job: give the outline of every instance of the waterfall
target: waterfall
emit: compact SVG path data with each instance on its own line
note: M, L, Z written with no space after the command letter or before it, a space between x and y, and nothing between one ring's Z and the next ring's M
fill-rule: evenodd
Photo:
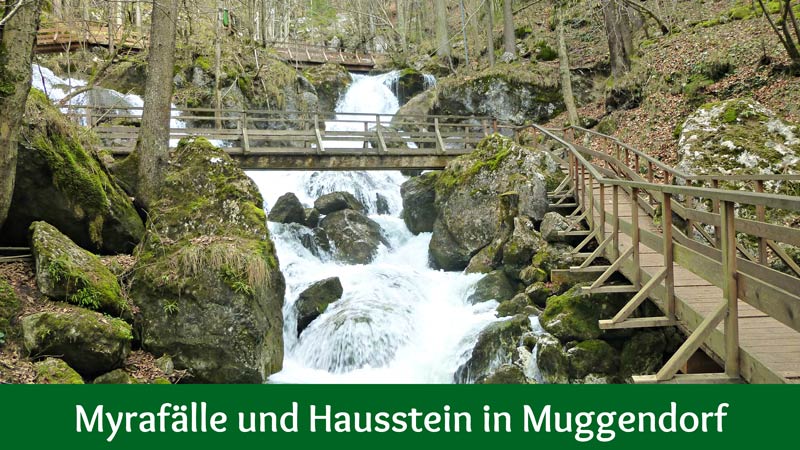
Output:
M346 265L335 262L325 255L315 256L299 241L311 232L297 225L269 224L287 284L284 311L285 360L283 370L270 378L272 382L295 383L450 383L457 368L467 359L480 331L495 320L495 301L472 306L466 300L474 284L482 276L436 271L428 268L428 246L431 234L411 235L400 217L402 205L399 186L407 179L398 172L249 172L264 196L267 209L285 192L294 192L307 207L320 195L341 190L351 192L367 206L373 219L382 226L391 248L382 248L374 262L366 265ZM337 118L344 119L350 113L394 114L400 106L393 91L398 75L393 72L376 76L355 75L351 86L338 103ZM294 303L299 294L313 282L332 276L339 276L344 289L343 298L333 304L297 338ZM375 204L376 193L388 200L390 213L378 216ZM337 142L325 142L326 147L335 147Z

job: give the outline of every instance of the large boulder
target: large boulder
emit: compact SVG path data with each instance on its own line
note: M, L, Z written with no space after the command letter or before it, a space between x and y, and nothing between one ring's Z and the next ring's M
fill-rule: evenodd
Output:
M576 285L565 293L548 299L544 311L540 317L542 327L549 333L564 342L575 340L579 341L597 339L603 335L603 331L599 327L598 320L611 318L627 303L628 297L622 294L584 294L581 285Z
M502 247L502 264L507 270L518 271L530 264L533 257L539 250L547 245L535 228L534 223L528 218L523 216L514 218L514 229L509 238Z
M573 347L566 351L569 362L570 379L582 379L591 374L598 375L614 375L619 371L620 363L620 357L618 352L609 344L602 340L589 340L580 342Z
M276 204L269 210L268 220L272 222L282 223L286 224L291 223L306 224L306 211L302 204L294 193L286 193L277 199Z
M305 78L313 85L316 91L319 102L319 111L334 113L338 102L352 82L352 77L345 67L339 64L331 63L328 63L307 69L304 73Z
M36 373L35 383L39 384L84 384L82 377L64 361L56 358L47 358L43 360L35 363L34 362L33 367Z
M433 86L435 79L413 68L407 68L400 71L395 87L395 94L400 104L404 104L422 92Z
M524 371L519 366L512 364L504 364L489 375L482 379L477 381L477 384L528 384L532 382L525 375Z
M113 318L78 307L65 305L57 310L37 313L23 317L21 321L25 348L32 356L45 355L58 355L74 369L83 375L88 377L107 372L121 366L130 352L133 336L131 326L120 319Z
M468 360L456 370L455 377L455 383L474 383L479 380L490 375L503 364L511 363L517 348L521 343L523 335L531 330L531 324L529 318L524 315L518 315L511 318L492 323L481 332Z
M569 372L570 368L568 356L564 350L563 345L558 339L551 335L546 334L539 337L536 347L537 363L539 370L544 381L551 384L565 384L569 382Z
M176 369L188 369L191 375L190 382L211 383L263 383L269 375L281 369L283 360L282 311L285 283L267 227L262 198L254 183L225 152L199 138L181 141L166 172L162 196L151 206L151 217L145 238L138 250L139 258L130 295L138 311L135 321L143 348L157 356L171 355Z
M321 215L328 215L338 211L347 209L359 212L366 212L366 210L362 203L352 194L345 192L335 192L323 195L316 200L313 207L318 210Z
M14 192L8 218L0 234L0 243L27 246L29 225L35 221L45 221L55 226L79 245L94 252L109 253L130 253L144 234L144 226L131 200L113 180L95 156L87 148L76 125L63 116L40 91L32 90L26 106L25 123L21 130Z
M339 277L332 277L314 283L300 294L295 304L295 308L297 312L297 334L300 335L305 328L325 311L330 304L340 299L343 293L343 288Z
M320 226L325 232L333 248L335 259L350 264L369 264L377 255L378 250L381 245L390 246L385 238L380 225L362 213L351 209L343 209L329 214L320 222Z
M31 245L36 267L36 283L41 293L54 299L61 300L87 308L118 316L130 314L130 309L122 294L117 278L101 261L99 257L79 247L50 224L43 222L34 222L31 226Z
M16 319L22 310L22 305L12 286L4 279L0 277L0 331L5 335L10 335L16 326Z
M517 293L517 289L513 281L501 270L497 270L491 272L485 276L475 284L472 294L468 297L468 301L473 304L494 300L501 303L511 299Z
M544 216L540 225L541 236L548 242L554 243L557 242L567 242L567 237L559 236L559 232L567 231L571 225L562 215L556 212L547 212Z
M621 372L623 376L640 375L644 375L656 373L663 365L667 341L664 332L660 330L641 331L625 342L622 349L621 358Z
M436 218L435 199L435 184L438 172L431 172L417 177L413 177L401 185L401 192L403 207L403 219L407 227L412 233L417 234L425 232L432 232L434 223Z
M542 220L548 205L545 181L546 175L557 172L557 165L548 153L517 145L511 140L498 135L493 135L481 141L474 153L454 159L436 179L436 202L437 216L430 245L430 259L434 268L448 270L463 270L475 254L499 237L501 230L508 228L508 212L503 213L503 194L514 193L516 200L514 216L519 215L535 221Z

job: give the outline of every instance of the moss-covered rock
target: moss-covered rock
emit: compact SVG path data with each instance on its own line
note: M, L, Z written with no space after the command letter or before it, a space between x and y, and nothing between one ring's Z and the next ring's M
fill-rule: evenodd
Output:
M627 301L627 297L620 294L584 294L581 285L576 285L565 293L548 299L545 309L540 318L543 328L563 342L574 340L582 341L596 339L603 335L603 331L599 328L598 320L611 318Z
M491 374L482 379L477 381L477 384L529 384L532 382L525 375L523 370L515 364L503 364Z
M314 201L314 208L318 210L321 215L328 215L338 211L348 209L359 212L366 212L366 208L364 206L354 195L347 192L335 192L323 195Z
M523 216L514 218L514 229L511 235L502 248L502 263L505 269L511 273L517 273L531 262L534 255L543 247L547 245L535 228L534 223L528 218Z
M492 323L481 332L468 360L455 372L455 383L473 383L480 379L489 375L501 366L512 362L516 349L520 345L522 337L525 333L531 331L530 319L524 315L518 315L511 318Z
M547 305L547 299L561 294L565 291L566 287L560 284L543 282L543 280L532 284L527 287L524 292L536 306L543 308Z
M567 355L569 362L570 379L581 379L591 374L614 375L619 371L620 363L620 357L618 352L609 344L602 340L587 340L579 343L567 351Z
M137 380L129 374L122 369L116 369L112 371L99 376L95 378L92 384L138 384Z
M85 384L80 375L65 362L63 360L55 358L48 358L44 360L34 363L33 367L36 373L35 383L39 384Z
M22 309L21 303L12 286L4 279L0 276L0 332L7 336L13 335L16 327L17 317L20 313Z
M331 244L335 259L350 264L367 264L374 260L381 245L388 247L391 246L384 236L380 225L362 213L351 209L343 209L329 214L320 222L320 226L325 232Z
M537 316L540 314L540 310L536 307L528 296L524 293L519 293L512 298L499 304L496 310L498 317L508 317L523 314L527 316Z
M401 193L403 205L403 218L406 225L411 232L415 234L433 231L433 225L436 217L435 200L435 185L438 174L437 172L430 172L420 176L411 178L401 185Z
M22 128L14 192L9 216L0 235L0 242L22 245L27 245L29 225L35 221L45 221L55 226L79 245L94 252L111 253L129 253L140 240L144 231L144 226L131 200L113 180L81 139L77 125L67 119L40 91L32 90L26 106L25 124Z
M158 356L169 353L177 369L189 369L191 377L188 381L206 383L263 383L269 375L281 369L283 357L282 312L285 284L267 228L262 198L255 185L226 153L202 139L181 141L167 170L162 195L152 206L145 239L137 250L139 258L131 289L131 297L138 310L135 322L144 349Z
M553 384L565 384L569 382L569 360L567 355L563 348L563 344L558 339L551 335L546 334L539 337L536 347L537 361L538 366L543 379L546 383Z
M653 330L640 332L636 334L624 343L621 355L621 374L624 376L654 374L663 366L666 346L666 339L662 330Z
M314 86L319 102L320 111L331 112L335 111L336 105L340 98L346 91L352 82L352 77L346 68L340 64L328 63L307 69L304 73L305 78Z
M506 219L519 215L535 221L541 220L547 209L547 200L544 174L557 171L557 166L548 153L514 144L511 140L498 135L493 135L481 141L474 153L454 159L436 179L436 202L437 216L429 249L433 267L446 270L463 270L476 253L500 237L502 230L512 231ZM514 192L519 200L513 208L517 211L503 213L503 194Z
M468 300L470 303L474 304L491 300L494 300L500 303L504 302L512 298L517 292L517 288L514 282L501 270L496 270L487 274L475 284L473 292L469 295Z
M286 193L278 198L275 204L270 210L268 216L268 220L272 222L283 223L292 223L305 224L306 220L306 211L302 204L294 193Z
M65 305L57 311L38 313L23 317L21 321L25 347L32 356L45 355L61 355L62 359L78 372L89 377L112 370L121 366L130 352L133 336L131 326L122 320L113 318L78 307Z
M340 299L343 293L343 288L339 277L332 277L314 283L300 294L295 304L295 308L297 312L297 334L300 335L305 328L325 311L330 304Z
M99 257L79 247L50 224L43 222L34 222L31 226L31 246L36 266L36 282L41 293L55 299L65 301L80 306L117 316L130 315L130 309L122 295L120 286L116 277L102 262Z
M430 80L424 73L412 68L405 68L399 72L394 91L399 103L404 104L416 96L430 87Z

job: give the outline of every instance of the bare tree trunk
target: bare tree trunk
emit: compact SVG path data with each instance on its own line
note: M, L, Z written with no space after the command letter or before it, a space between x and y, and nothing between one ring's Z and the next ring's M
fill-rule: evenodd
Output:
M616 77L621 75L630 70L631 64L631 58L634 53L630 20L624 5L619 0L602 0L602 8L609 49L610 63L612 75Z
M176 35L176 21L178 14L178 0L155 0L153 8L150 45L147 69L147 81L145 86L144 107L137 145L131 157L137 159L138 172L136 191L139 201L146 207L158 197L162 181L162 173L168 162L171 110L171 102L173 87L174 54Z
M486 26L487 50L487 54L489 62L490 67L494 67L495 63L494 31L494 13L493 0L486 0L487 15Z
M437 55L447 60L449 64L451 54L447 22L447 11L445 3L445 0L434 0L437 43Z
M42 4L42 0L10 0L5 3L1 16L4 24L0 29L0 229L6 220L13 193L16 170L19 132L31 83L31 64ZM18 5L21 1L25 4Z
M395 4L397 12L397 31L400 43L400 47L403 52L407 52L408 48L407 34L406 13L407 0L395 0Z
M504 46L504 52L509 53L513 56L516 56L516 41L513 20L513 15L512 0L503 0L503 24Z
M142 30L142 14L141 1L137 0L135 3L135 24L136 32L140 34L141 34Z
M221 58L222 20L221 16L222 12L221 0L216 0L215 17L215 76L214 89L216 116L215 124L218 129L222 127L220 110L222 109L222 101L220 85L221 71L221 67L222 63Z
M560 6L557 11L557 26L558 42L559 64L559 70L562 87L562 93L567 110L569 123L572 125L579 125L579 120L571 81L570 66L564 30L563 11Z
M462 35L465 57L465 64L469 66L469 49L467 35L467 27L465 11L464 2L463 0L460 0L459 4L460 10L461 21L462 31Z

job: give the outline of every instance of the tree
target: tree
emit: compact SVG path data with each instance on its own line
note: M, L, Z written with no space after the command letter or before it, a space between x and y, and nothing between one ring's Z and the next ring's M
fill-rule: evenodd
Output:
M445 0L434 0L435 12L436 34L438 43L437 50L437 55L449 62L451 55L451 51L448 32L447 21L447 12Z
M1 6L0 23L0 228L5 223L12 198L16 173L16 166L19 132L31 83L33 50L39 24L39 19L43 0L8 0Z
M152 19L146 81L144 96L144 106L139 135L135 149L130 157L137 163L137 175L135 191L139 201L146 207L158 197L162 181L162 173L168 161L169 155L169 142L174 63L175 59L176 21L178 14L178 0L156 0L153 4Z
M800 26L792 8L791 0L780 0L780 14L781 18L778 25L771 17L768 8L762 0L757 0L771 27L785 49L793 64L800 65Z
M503 0L503 26L504 48L504 52L513 55L511 56L516 56L516 42L513 18L512 0Z
M556 7L556 15L558 40L559 70L562 87L562 94L568 113L568 118L570 125L578 125L579 120L572 87L571 78L570 67L564 29L563 7Z
M634 50L632 40L632 28L629 15L623 1L619 0L601 0L601 6L609 49L611 71L613 76L617 77L629 71L631 66L631 59L634 54Z
M493 4L494 0L486 0L486 29L487 49L487 53L490 67L494 67L495 63L494 31L494 11Z

